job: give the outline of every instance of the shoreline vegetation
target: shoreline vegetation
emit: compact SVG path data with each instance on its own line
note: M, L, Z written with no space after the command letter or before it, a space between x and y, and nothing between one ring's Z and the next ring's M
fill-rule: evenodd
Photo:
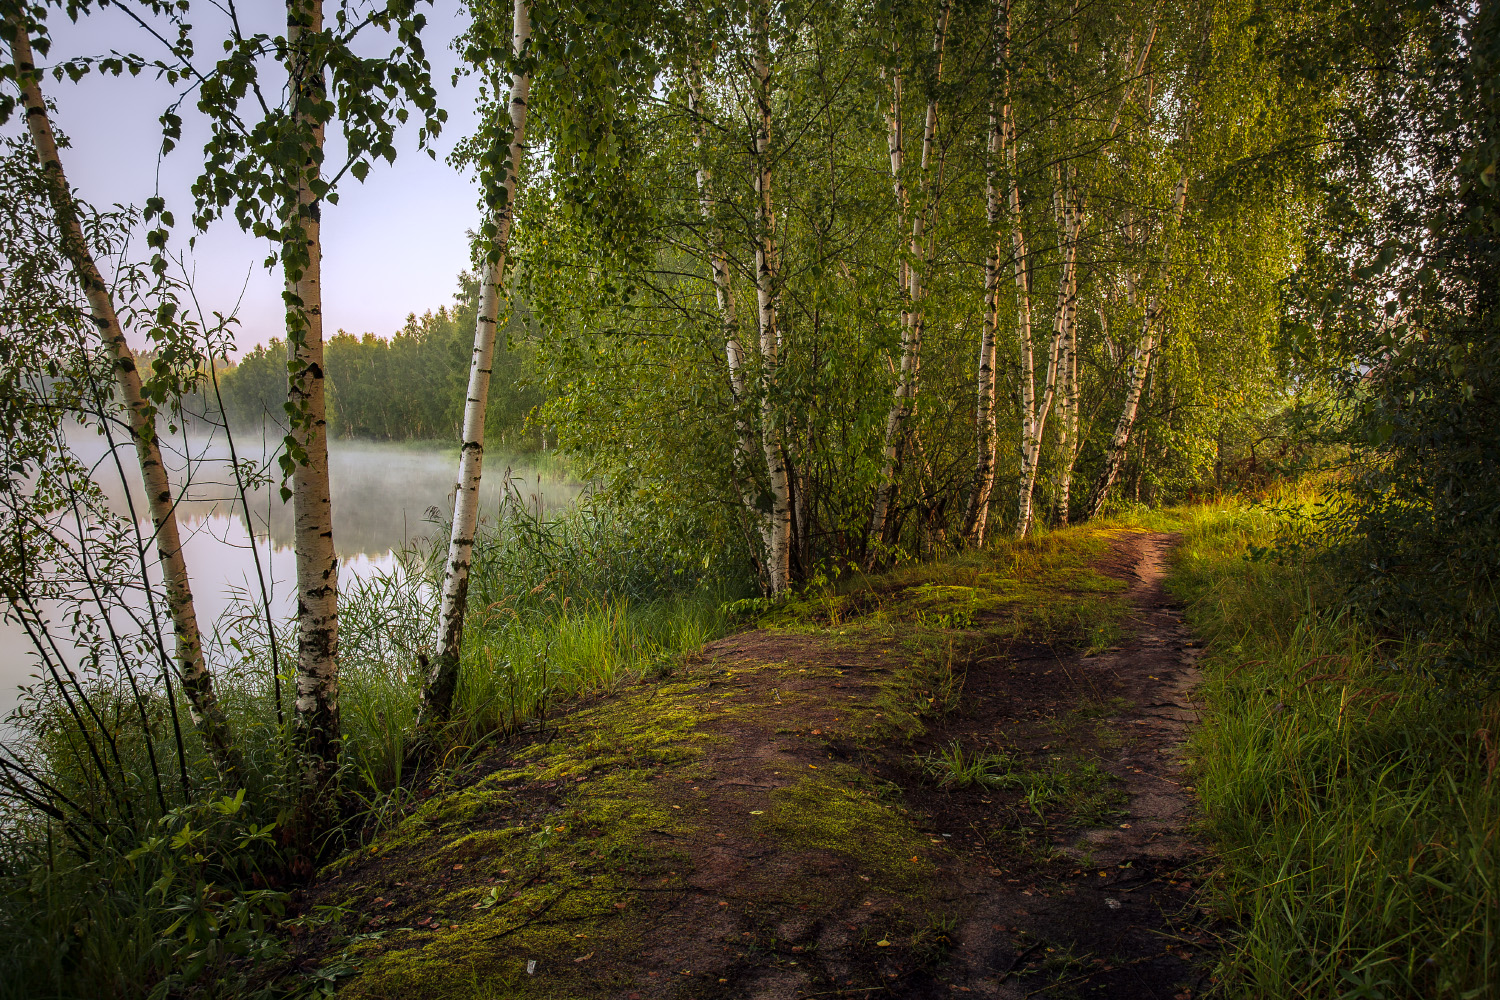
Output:
M774 603L709 588L650 598L675 567L623 581L578 525L562 530L519 509L476 570L477 602L454 719L441 764L409 770L405 739L417 700L409 665L433 611L376 584L348 593L344 757L352 778L342 844L304 890L279 866L273 818L258 811L264 788L165 815L141 847L9 887L4 953L25 978L0 985L0 995L32 995L47 982L59 996L212 986L218 996L343 983L353 996L556 996L612 996L622 980L516 977L523 957L548 967L649 935L650 909L620 925L612 905L556 904L593 913L492 943L481 931L548 905L548 885L567 887L564 858L587 858L588 894L642 900L625 888L659 864L628 845L644 828L685 831L669 772L702 784L710 772L690 763L727 731L705 726L704 648L814 639L857 659L863 636L900 636L912 660L848 706L873 727L862 735L824 718L833 763L818 796L862 795L871 778L859 764L897 747L904 758L973 707L988 670L956 651L986 635L1090 653L1130 642L1131 618L1094 567L1119 537L1166 531L1175 539L1168 585L1203 644L1202 725L1182 751L1201 816L1193 834L1208 853L1183 877L1193 921L1200 980L1227 995L1341 997L1358 988L1392 996L1486 996L1500 969L1492 944L1500 798L1490 778L1494 698L1467 698L1412 667L1437 661L1432 649L1358 628L1338 606L1338 584L1312 544L1277 558L1274 545L1317 503L1318 487L1285 487L1276 498L1136 513L876 575L831 582ZM1034 780L1023 769L1037 752L1023 741L994 756L944 743L880 798L879 836L915 836L932 865L924 893L954 875L925 833L896 833L924 808L920 782L992 781L952 776L999 773L991 797ZM1118 778L1076 776L1116 759L1106 717L1077 749L1080 771L1047 779L1041 826L1027 834L1026 809L1010 814L1029 857L1052 858L1025 878L1049 878L1074 861L1037 832L1088 828L1099 819L1052 820ZM248 646L244 672L225 676L222 698L254 754L274 759L274 730L255 736L267 689ZM411 934L438 949L435 912L480 936L461 955L450 942L430 955L463 960L450 978L393 965ZM806 824L847 821L815 812L806 822L788 814L765 829L764 848L809 865L807 839L829 836ZM908 969L941 976L950 943L923 959L924 917L890 911ZM798 645L786 657L769 647L730 672L828 673L824 656ZM540 865L552 874L514 894L506 877L463 888L453 873ZM1021 968L1040 985L1101 968L1084 952L1063 963ZM883 861L857 854L840 863L880 884ZM1049 719L1092 719L1088 700L1046 710ZM340 889L350 871L364 871L387 891ZM481 840L491 811L517 821ZM639 539L642 525L590 525ZM605 803L563 794L575 780ZM885 891L902 900L918 883L886 883ZM400 920L387 919L382 899L401 899ZM1002 586L981 583L988 567L1001 568ZM1074 741L1050 722L1054 748ZM234 858L255 859L265 868L234 869ZM616 960L619 976L649 965ZM770 890L741 886L741 903ZM1068 943L1054 927L1048 948Z
M1152 1000L1500 1000L1500 4L1461 0L1348 0L1280 6L1240 0L624 3L465 2L444 40L474 86L449 92L433 77L431 3L292 0L242 23L233 3L0 0L0 592L39 669L0 741L0 1000L489 1000L1128 996ZM343 194L413 146L476 181L470 264L452 301L385 338L325 331L324 278L410 246L323 244ZM171 90L155 133L110 146L173 185L102 210L70 178L98 135L63 136L53 118L107 110L137 76ZM227 225L256 239L279 274L285 330L235 361L238 317L194 288L203 234ZM227 616L188 569L193 544L245 580ZM423 534L407 506L340 500L392 480L424 484ZM70 55L104 8L118 9L108 56ZM504 472L513 456L581 486L538 489ZM473 133L448 144L449 94L471 94ZM244 520L191 523L200 486ZM351 555L399 535L398 569Z

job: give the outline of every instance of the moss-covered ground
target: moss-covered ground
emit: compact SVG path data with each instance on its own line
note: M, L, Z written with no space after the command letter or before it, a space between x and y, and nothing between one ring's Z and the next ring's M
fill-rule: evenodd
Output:
M541 731L474 755L469 763L435 776L420 803L366 846L324 869L305 902L342 931L309 944L305 964L340 972L339 996L378 998L669 998L1014 995L1041 988L1050 996L1089 995L1127 980L1145 985L1131 996L1181 996L1198 967L1186 950L1179 955L1191 859L1151 851L1128 831L1143 788L1141 759L1174 744L1142 726L1157 675L1131 675L1127 651L1141 640L1142 583L1134 576L1150 526L1114 521L836 585L772 605L751 607L742 631L708 645L666 674L560 715ZM1094 931L1119 910L1133 922L1107 941Z

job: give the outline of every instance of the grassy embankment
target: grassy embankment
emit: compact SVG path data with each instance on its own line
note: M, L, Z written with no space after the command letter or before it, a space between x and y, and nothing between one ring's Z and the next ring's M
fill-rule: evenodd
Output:
M951 897L954 856L926 829L931 821L875 761L885 760L919 783L961 780L977 764L988 770L984 793L1005 801L1001 834L1020 875L1058 862L1050 848L1056 827L1111 809L1110 779L1081 753L1060 757L1059 737L1073 722L1090 740L1098 727L1092 715L1038 721L1040 750L950 762L938 754L914 761L912 742L964 704L964 673L971 650L1017 643L1100 650L1120 641L1127 585L1092 568L1126 526L1118 520L859 579L757 610L756 631L703 659L694 655L609 697L578 704L548 730L435 777L420 805L323 873L314 900L343 930L351 996L617 996L649 983L651 961L716 996L776 970L798 976L819 960L816 927L847 926L851 935L837 947L860 966L850 976L924 977L943 961L961 914L940 899ZM678 939L693 943L680 957L670 952Z
M1372 635L1330 612L1338 588L1316 564L1245 560L1248 545L1270 545L1277 523L1271 512L1224 505L1116 523L1184 533L1173 582L1207 648L1204 693L1213 712L1192 745L1205 829L1222 861L1203 899L1230 922L1219 983L1231 995L1251 997L1490 997L1500 973L1494 942L1500 791L1493 780L1497 724L1494 698L1452 695L1409 669L1431 651ZM399 907L367 877L300 918L293 936L313 934L328 973L355 972L354 994L402 996L403 981L427 995L478 995L500 983L537 989L518 963L527 949L559 954L591 941L626 948L649 914L647 880L671 891L684 854L658 843L702 826L691 808L722 727L762 712L679 671L727 621L712 596L654 602L561 602L476 623L453 758L425 789L395 785L412 691L381 651L392 606L372 600L368 622L349 616L351 652L365 627L369 657L347 660L346 723L369 800L365 841L327 876L377 868L381 879L412 884ZM848 712L803 705L823 722L774 725L785 738L820 724L824 744L905 741L962 700L953 669L976 626L991 639L1105 648L1122 634L1120 587L1087 569L1109 526L1086 527L900 571L879 581L849 580L774 611L764 624L781 636L811 635L846 653L867 645L896 651L904 663ZM199 841L158 843L147 855L104 852L69 871L32 869L21 856L4 935L7 974L0 995L132 995L206 957L208 974L230 990L231 934L254 939L277 926L278 902L246 871L243 885L203 883ZM803 859L828 850L845 860L805 885L777 884L795 907L878 889L895 901L863 934L881 934L914 962L938 961L951 927L923 908L940 861L891 786L833 763L761 802L747 834L778 839ZM539 741L523 740L496 757L474 752L487 738L570 701L576 707ZM811 670L837 686L837 666L770 661L737 668L745 685L794 684ZM186 913L219 920L219 946L208 924L180 923ZM238 707L264 715L252 683ZM777 948L775 924L748 947ZM462 929L438 927L446 912Z
M290 623L280 628L275 656L256 607L249 606L215 648L219 692L245 755L244 795L224 797L210 762L189 731L178 768L169 703L159 696L145 706L150 739L143 738L128 688L103 678L88 682L89 702L110 715L110 731L76 726L55 696L24 721L21 736L32 771L67 800L68 811L50 819L41 811L11 810L0 830L0 998L188 995L211 984L214 996L240 996L247 972L275 963L286 933L305 933L325 922L318 912L282 922L299 875L279 834L297 789L286 768L291 682L287 651L296 647ZM642 532L621 531L603 514L549 522L517 501L509 532L487 534L473 591L458 710L444 766L458 763L584 694L598 694L661 671L724 628L723 598L710 588L684 592L661 586L672 565L632 554L628 543ZM434 610L418 553L406 572L353 582L341 596L342 825L329 836L331 849L356 848L410 808L417 794L405 765L420 680L414 653L430 643ZM106 737L103 765L89 750ZM278 669L282 699L279 716L274 694ZM188 716L178 693L177 719Z
M1221 977L1231 995L1262 998L1475 998L1495 996L1500 987L1500 779L1495 778L1500 716L1493 692L1456 693L1419 675L1435 650L1396 638L1372 635L1338 608L1340 587L1313 559L1248 559L1249 547L1271 548L1279 520L1269 509L1224 506L1188 510L1172 585L1188 605L1189 622L1208 643L1203 694L1212 710L1192 744L1206 833L1223 859L1210 901L1235 927L1228 938Z
M1500 972L1495 936L1500 793L1494 780L1497 719L1494 698L1456 694L1416 670L1433 652L1396 638L1373 636L1337 610L1339 586L1316 561L1248 560L1249 547L1273 545L1279 518L1268 509L1224 505L1151 516L1149 527L1183 532L1172 585L1189 606L1189 621L1208 644L1203 694L1212 711L1191 746L1206 835L1220 860L1202 900L1227 921L1219 984L1229 995L1252 997L1488 997ZM486 783L511 788L538 783L561 787L586 775L588 792L528 805L495 787L495 806L534 821L509 827L492 863L517 873L562 863L612 873L600 896L575 895L569 904L593 912L578 932L613 941L620 929L599 928L617 902L633 898L625 874L672 867L641 847L644 828L687 831L643 775L679 769L687 781L701 776L707 721L718 714L685 677L643 694L632 693L568 721L556 742ZM878 592L933 596L957 579L968 604L937 607L878 602L873 617L856 613L869 582L848 582L765 620L772 629L806 629L853 644L869 629L893 629L923 650L912 663L937 663L932 651L947 647L1001 591L973 590L976 555L900 571L873 585ZM1008 615L1007 639L1061 637L1083 646L1109 645L1120 627L1107 595L1059 600L1058 586L1075 575L1093 548L1076 529L1021 547L1002 542L984 561L1006 567ZM812 794L782 795L764 828L795 843L844 841L854 828L883 830L852 860L856 868L895 877L890 858L906 853L916 835L910 816L853 772L836 771ZM481 910L500 922L549 906L547 890L560 884L544 877L514 895L479 898ZM474 789L424 805L418 827L435 836L447 825L475 821ZM931 677L927 687L903 689L910 703L858 739L891 739L894 718L921 727L923 697L938 697ZM529 915L511 933L540 953L550 952ZM932 886L906 872L886 889L913 898ZM849 798L870 815L838 816L816 805ZM399 974L371 943L369 975ZM515 973L470 964L476 987L491 976ZM407 821L387 844L423 838ZM608 897L604 918L587 907ZM454 900L478 889L453 885Z

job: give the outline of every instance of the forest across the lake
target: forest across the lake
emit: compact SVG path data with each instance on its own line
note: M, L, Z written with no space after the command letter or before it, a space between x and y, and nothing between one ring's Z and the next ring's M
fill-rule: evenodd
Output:
M290 1L253 10L229 0L0 0L0 665L0 679L29 676L0 732L0 998L539 998L1086 997L1484 1000L1500 994L1500 435L1500 9L1475 0L946 0ZM401 329L346 333L324 277L411 248L336 241L341 193L429 156L474 182L469 265L449 302L414 302ZM78 182L100 82L160 105L159 129L109 155L155 165L156 188L118 205ZM197 277L224 231L257 242L285 325L257 344ZM454 91L432 52L451 39Z

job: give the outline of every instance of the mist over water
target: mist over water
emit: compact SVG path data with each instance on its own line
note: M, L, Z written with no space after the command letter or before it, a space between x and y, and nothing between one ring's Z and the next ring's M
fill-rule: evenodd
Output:
M239 498L225 439L190 436L163 443L173 484L184 492L178 507L197 614L206 633L246 595L259 604L260 578L264 576L274 615L289 619L296 605L292 507L279 498L279 470L273 458L281 437L273 429L263 437L237 433L234 447L242 468L251 461L268 473L271 481ZM396 552L411 545L428 544L446 534L442 522L450 515L458 461L458 448L333 439L329 445L334 534L342 585L383 572L400 573ZM486 455L481 508L493 518L506 483L530 505L546 511L571 504L583 485L501 452ZM134 449L127 442L114 449L90 429L69 434L69 443L77 457L89 464L114 509L145 518ZM16 705L20 684L28 683L40 668L29 640L19 624L0 622L0 716ZM59 615L52 616L58 637L68 634Z

